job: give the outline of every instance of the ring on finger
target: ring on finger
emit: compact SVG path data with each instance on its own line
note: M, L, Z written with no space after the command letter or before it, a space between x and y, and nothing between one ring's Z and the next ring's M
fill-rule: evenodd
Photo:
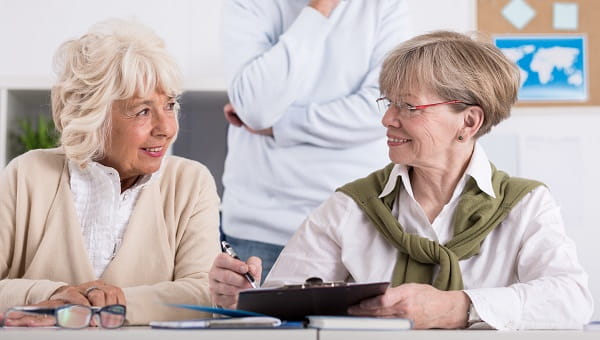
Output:
M89 293L90 293L94 290L100 290L100 288L96 286L90 286L92 287L88 287L83 294L84 296L88 297Z

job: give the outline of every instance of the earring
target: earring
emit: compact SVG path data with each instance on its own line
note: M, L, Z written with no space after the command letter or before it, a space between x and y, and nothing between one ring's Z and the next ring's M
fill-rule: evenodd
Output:
M462 141L464 139L462 135L459 135L458 138L459 141Z

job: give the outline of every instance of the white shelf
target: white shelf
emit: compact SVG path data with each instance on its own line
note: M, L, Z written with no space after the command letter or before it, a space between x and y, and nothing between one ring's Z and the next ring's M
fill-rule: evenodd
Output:
M5 75L0 77L0 88L11 90L46 90L51 88L54 83L55 79L51 77L40 76L36 77L32 76L9 76Z
M51 77L34 77L0 76L0 89L17 90L47 90L51 88L55 81L55 79ZM218 77L214 77L212 78L191 78L184 79L183 88L187 91L226 91L226 83L225 79Z
M19 146L15 139L15 134L18 130L18 123L19 119L27 117L34 118L40 115L45 115L50 117L51 113L50 100L50 93L49 89L43 89L1 88L0 93L0 158L1 166L3 166L9 161L20 153Z

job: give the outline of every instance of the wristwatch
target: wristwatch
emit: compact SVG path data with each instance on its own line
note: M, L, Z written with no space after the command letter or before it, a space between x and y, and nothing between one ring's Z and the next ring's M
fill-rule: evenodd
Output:
M479 315L474 307L473 303L471 303L468 310L467 326L467 328L468 328L474 324L477 323L482 322L481 317L480 319Z

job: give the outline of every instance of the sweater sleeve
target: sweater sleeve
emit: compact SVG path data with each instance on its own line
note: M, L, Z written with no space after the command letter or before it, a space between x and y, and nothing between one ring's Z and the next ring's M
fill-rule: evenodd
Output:
M254 129L262 129L272 127L294 101L306 78L307 73L311 74L316 72L316 59L323 53L324 43L331 29L331 23L325 17L311 7L305 7L288 29L279 36L275 33L272 25L280 20L277 8L271 4L261 0L252 1L246 0L229 0L224 2L223 35L224 64L226 71L229 97L239 116L245 124Z
M283 116L273 125L273 132L275 140L279 146L289 146L304 143L330 148L345 148L370 142L383 138L385 133L381 123L381 115L374 100L380 95L378 82L381 65L387 53L401 42L410 36L410 24L406 2L393 0L391 1L382 1L382 5L379 9L378 28L373 45L369 69L360 85L354 92L327 102L311 102L304 106L291 106Z
M0 313L13 306L38 303L48 299L55 290L67 284L59 281L27 279L13 277L10 276L11 263L15 257L19 258L24 250L21 249L15 250L15 238L19 237L16 232L17 224L16 208L17 188L19 180L18 169L22 158L17 158L4 168L0 174L0 217ZM15 254L16 250L20 254Z
M186 319L211 316L201 313L167 306L167 304L186 304L211 305L208 283L208 276L213 260L220 251L218 239L219 211L219 201L214 180L205 167L204 172L194 177L187 173L178 176L180 183L176 187L181 188L181 183L197 181L200 188L197 192L198 197L190 215L179 225L177 235L177 244L174 261L173 280L160 282L153 284L123 288L127 301L127 320L129 325L144 325L154 320L169 320ZM181 196L177 195L177 200L183 200ZM192 193L197 188L193 186Z

